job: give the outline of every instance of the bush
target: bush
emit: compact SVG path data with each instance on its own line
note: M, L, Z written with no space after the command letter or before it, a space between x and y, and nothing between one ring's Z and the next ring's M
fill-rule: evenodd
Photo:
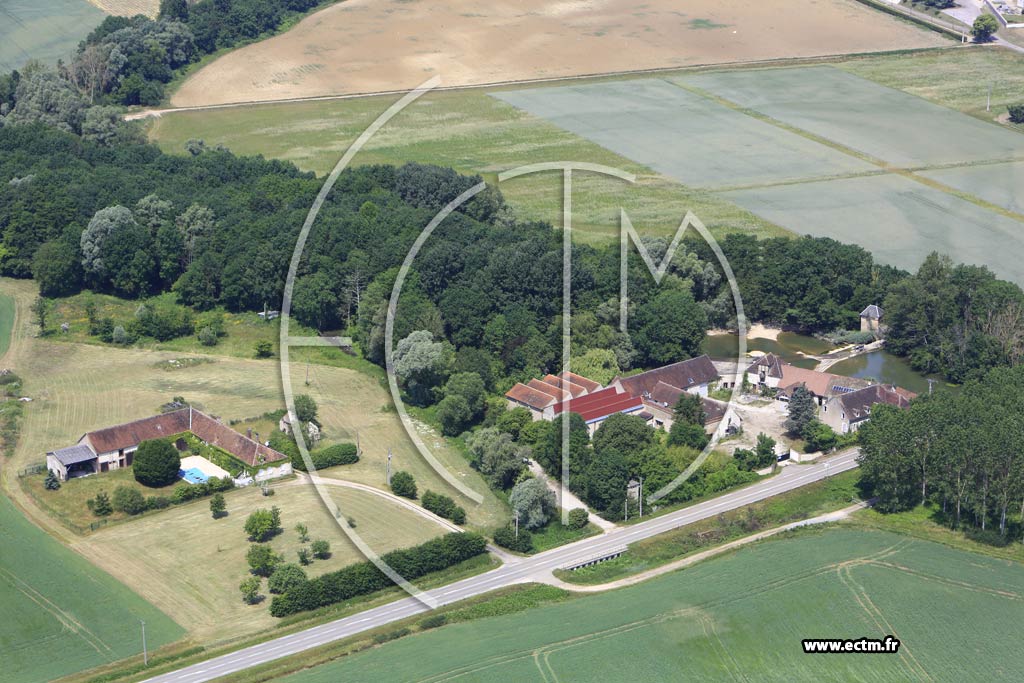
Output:
M197 335L198 340L201 345L211 347L217 345L219 339L217 334L212 327L207 326L202 328Z
M222 493L219 492L214 494L210 500L209 506L213 518L216 519L224 515L226 511L226 504L225 499Z
M377 634L372 638L376 644L382 644L405 636L411 633L411 629L405 627L396 630Z
M254 347L254 353L256 358L271 358L273 355L273 344L269 341L257 341Z
M163 496L152 496L147 498L147 507L150 509L164 509L170 506L172 502L170 498Z
M1005 547L1011 543L1012 539L1009 535L1001 535L996 529L989 529L983 530L976 528L972 528L965 531L965 536L969 539L979 543L999 548Z
M517 536L513 527L509 525L498 530L494 535L494 540L496 544L507 549L522 553L528 553L533 550L532 535L529 531L521 528Z
M340 465L347 465L356 463L359 459L356 444L344 443L329 446L309 453L314 466L318 470ZM306 465L296 446L290 455L293 468L302 471L306 471Z
M1019 124L1024 124L1024 103L1017 103L1019 104L1008 105L1009 119L1012 123Z
M312 563L312 559L309 550L305 548L297 550L297 557L301 565L306 566L310 565Z
M281 564L274 569L268 580L268 591L275 594L283 593L307 581L308 577L303 569L297 565L293 564Z
M418 625L420 630L427 630L439 627L445 625L447 622L447 618L446 614L441 613L431 615L420 621Z
M417 487L413 476L407 472L403 471L398 471L391 476L391 491L397 495L411 499L417 498Z
M61 486L60 481L56 474L52 470L48 470L47 475L44 481L44 486L46 490L59 490Z
M96 516L103 517L111 515L113 510L109 497L104 491L99 491L94 499L90 499L90 508Z
M317 577L274 598L270 607L271 616L282 617L308 610L315 609L387 588L393 585L390 579L373 564L367 561L347 566L339 570ZM407 580L412 580L433 572L447 568L486 552L486 540L477 534L469 533L451 533L408 549L395 550L386 554L381 558L384 562Z
M130 515L136 515L144 512L147 508L147 503L142 493L136 489L129 486L122 485L115 488L112 498L112 506L114 510L126 513Z
M466 515L464 509L456 504L454 500L448 496L438 494L428 490L423 494L421 502L424 508L440 516L450 520L458 524L464 524Z
M161 487L172 483L177 479L180 468L180 457L178 452L168 440L162 439L142 441L135 452L132 466L135 480L148 487Z
M330 549L330 545L328 541L321 539L312 542L310 549L314 558L325 560L329 558L331 554Z
M247 561L253 574L260 576L270 576L283 559L267 545L263 544L252 544L247 553Z
M568 515L567 524L568 528L577 530L586 527L589 522L589 514L587 510L582 508L576 508L569 511Z
M242 581L239 586L243 599L246 604L254 604L260 601L259 590L261 583L257 577L248 577Z

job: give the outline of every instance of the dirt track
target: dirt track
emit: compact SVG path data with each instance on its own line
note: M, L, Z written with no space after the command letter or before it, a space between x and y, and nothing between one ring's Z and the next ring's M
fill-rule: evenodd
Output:
M789 0L692 0L682 11L674 0L651 0L641 3L618 0L506 0L435 3L394 0L348 0L311 15L287 33L224 55L189 78L171 99L175 107L412 88L436 73L446 85L463 85L652 68L791 57L800 57L946 45L947 40L849 0L823 0L799 5Z

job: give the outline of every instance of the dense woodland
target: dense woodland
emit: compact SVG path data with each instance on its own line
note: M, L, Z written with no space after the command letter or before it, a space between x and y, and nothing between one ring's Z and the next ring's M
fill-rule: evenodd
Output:
M862 447L861 468L863 478L877 498L876 507L883 511L902 511L930 501L941 519L953 527L962 527L990 542L1008 541L1010 520L1024 521L1024 367L994 369L978 380L969 381L960 392L941 392L919 398L903 411L882 404L874 408L871 420L860 429Z

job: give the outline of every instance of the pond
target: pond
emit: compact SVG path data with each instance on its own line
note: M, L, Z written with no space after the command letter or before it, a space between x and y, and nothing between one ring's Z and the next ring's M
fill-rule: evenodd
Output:
M761 338L752 338L747 340L747 350L777 354L783 361L798 367L812 369L818 364L815 359L807 358L802 354L823 354L834 348L828 342L806 335L790 332L781 332L776 340ZM706 336L701 349L712 358L721 359L734 359L737 353L737 334L716 334Z
M907 360L886 351L880 350L841 361L831 366L828 371L832 373L845 376L876 380L883 383L895 385L920 394L929 392L928 380L930 378L935 379L934 390L948 387L947 383L938 376L923 374L913 369Z

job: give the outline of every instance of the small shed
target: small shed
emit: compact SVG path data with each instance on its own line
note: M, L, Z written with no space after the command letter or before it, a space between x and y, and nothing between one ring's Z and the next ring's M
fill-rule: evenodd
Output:
M85 445L80 444L48 452L46 456L47 468L55 473L61 481L66 481L71 478L93 474L97 471L97 454Z
M883 315L883 310L878 306L873 304L866 307L860 314L861 332L870 332L877 333L880 329L880 321Z

